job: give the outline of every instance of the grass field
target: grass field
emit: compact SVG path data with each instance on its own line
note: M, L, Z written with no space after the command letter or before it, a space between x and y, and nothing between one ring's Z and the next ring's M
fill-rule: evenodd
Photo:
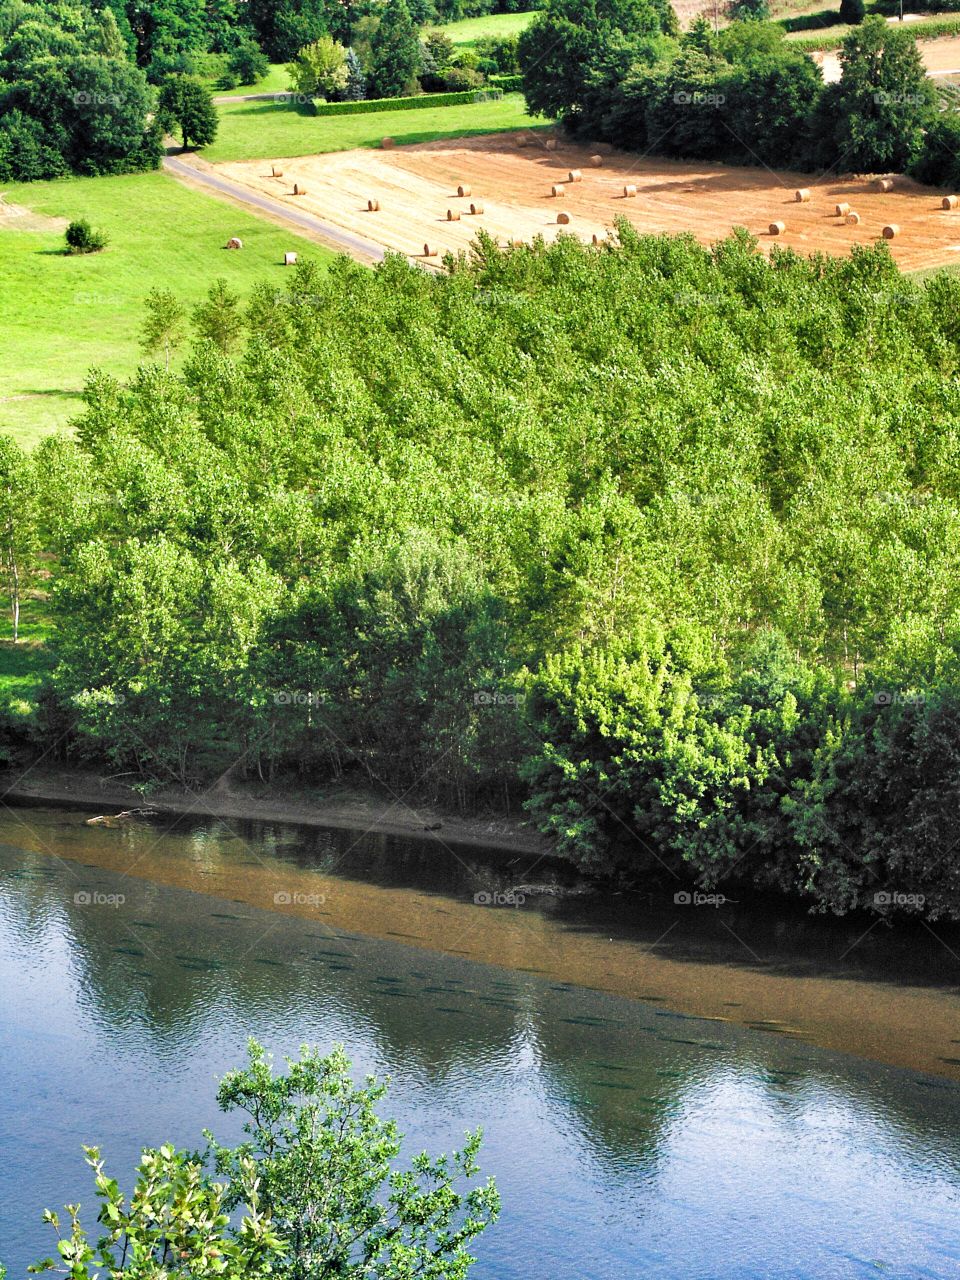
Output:
M0 218L0 296L3 300L4 336L0 348L0 429L25 444L66 426L79 407L78 394L91 365L123 377L133 371L140 357L138 338L145 294L155 285L170 288L187 303L197 302L219 275L241 294L272 273L282 282L282 252L293 249L316 260L329 261L332 255L318 245L206 195L192 191L163 173L105 178L79 178L11 186L5 190L6 201L53 218L84 216L111 235L106 252L77 258L62 254L63 236L59 224L46 229L19 229L15 218ZM226 252L222 247L233 234L244 240L242 252Z
M535 11L528 12L491 14L441 25L439 29L443 31L458 45L470 45L480 38L489 37L502 38L519 34L530 24L536 15Z
M238 97L250 94L285 92L290 89L290 77L285 64L271 64L267 75L262 79L250 85L239 86L230 90L222 90L212 86L212 91L216 97Z
M241 102L219 106L220 126L216 142L203 150L204 159L215 162L324 153L378 146L384 134L393 137L399 145L500 132L525 127L534 128L549 122L532 120L526 115L523 94L511 93L500 100L420 109L316 118L282 102Z

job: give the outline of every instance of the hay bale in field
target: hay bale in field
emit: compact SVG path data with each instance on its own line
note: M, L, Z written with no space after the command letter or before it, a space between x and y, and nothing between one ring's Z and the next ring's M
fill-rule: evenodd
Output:
M845 220L846 224L855 226L861 224L861 216L855 211L852 210L846 215Z
M952 195L942 197L941 208L945 210L953 210L960 206L960 196Z
M812 197L811 190L806 188L802 188L795 191L795 201L799 203L805 203L810 202Z
M900 228L898 224L889 224L883 228L882 234L884 239L892 239L900 234Z
M241 239L237 237L231 237L228 241L225 247L230 250L240 250L244 247Z
M637 196L637 187L632 184L626 184L623 189L623 194L624 198L632 198Z
M784 234L786 230L786 226L784 222L780 221L776 221L769 224L769 234L772 236L778 236Z
M482 203L471 203L470 210L471 215L480 215L484 213L484 207Z
M551 195L555 198L563 197L565 194L565 188L563 184L553 184L551 188Z
M590 156L589 162L592 167L601 167L603 164L603 156L600 154L595 154Z
M556 220L558 224L566 225L570 223L570 216L567 212L562 212L557 215Z
M372 198L367 201L367 210L372 212L380 210L380 203L378 199Z
M438 248L428 242L423 245L423 257L436 257L438 254Z
M392 149L396 146L395 140L391 137L383 137L381 141L381 149Z
M471 187L466 184L459 184L457 190L457 195L461 198L470 196L472 194Z
M894 186L893 180L889 178L880 178L875 181L874 186L876 190L883 192L888 192L892 190Z
M571 183L576 183L582 181L582 172L578 169L569 170L568 177L568 181Z
M459 221L461 216L459 211L449 208L448 207L446 217L448 222Z
M548 151L556 151L559 147L559 142L556 138L551 138L546 141L545 146Z
M592 244L595 246L599 246L607 242L608 238L605 234L598 234L594 233L592 237Z
M286 252L284 255L284 266L292 266L297 264L298 256L296 252Z
M851 206L846 202L841 202L835 205L835 216L840 217L845 217L850 212Z
M301 196L307 194L306 188L300 186L296 183L294 183L293 190L293 196Z
M283 171L279 169L278 170L275 166L271 166L271 176L275 178L279 178L283 176Z
M526 147L530 142L530 138L525 134L521 133L516 135L515 142L518 147Z

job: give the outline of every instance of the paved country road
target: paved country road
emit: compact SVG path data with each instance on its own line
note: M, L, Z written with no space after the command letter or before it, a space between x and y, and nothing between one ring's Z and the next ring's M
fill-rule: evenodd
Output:
M321 240L331 247L347 254L362 262L382 261L386 253L383 248L343 229L326 222L309 213L287 207L281 202L270 198L220 176L207 167L168 154L163 161L163 169L178 179L201 185L213 192L266 214L296 230L304 231Z

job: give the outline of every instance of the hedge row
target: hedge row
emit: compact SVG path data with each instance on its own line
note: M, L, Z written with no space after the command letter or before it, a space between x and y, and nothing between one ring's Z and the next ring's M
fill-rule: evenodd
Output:
M406 97L339 102L314 102L314 114L318 116L347 115L467 104L493 99L497 100L503 97L503 90L497 87L486 89L473 89L468 91L428 94Z
M924 20L905 25L905 29L917 39L927 39L943 36L960 34L960 16L958 17ZM820 35L803 37L789 42L793 47L809 52L834 50L839 47L844 37L855 28L843 27L830 31L826 31Z
M519 74L492 74L489 78L490 84L506 93L522 91L523 85L523 77Z

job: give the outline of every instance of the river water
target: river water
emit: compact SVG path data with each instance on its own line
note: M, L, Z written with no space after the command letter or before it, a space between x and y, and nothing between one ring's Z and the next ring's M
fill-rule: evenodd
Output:
M479 1242L475 1280L713 1280L960 1276L960 1007L955 939L943 929L865 933L871 922L808 922L742 904L703 908L637 899L537 898L497 907L498 895L547 871L544 866L422 841L210 820L89 828L76 810L33 807L3 811L0 824L0 1253L15 1280L52 1246L39 1212L74 1199L93 1205L80 1146L95 1141L124 1183L142 1143L196 1144L205 1125L227 1139L237 1130L214 1104L217 1076L240 1062L251 1033L280 1057L304 1042L345 1045L357 1069L391 1075L390 1110L407 1136L406 1151L449 1149L477 1124L484 1126L483 1170L496 1176L504 1199L503 1217Z

